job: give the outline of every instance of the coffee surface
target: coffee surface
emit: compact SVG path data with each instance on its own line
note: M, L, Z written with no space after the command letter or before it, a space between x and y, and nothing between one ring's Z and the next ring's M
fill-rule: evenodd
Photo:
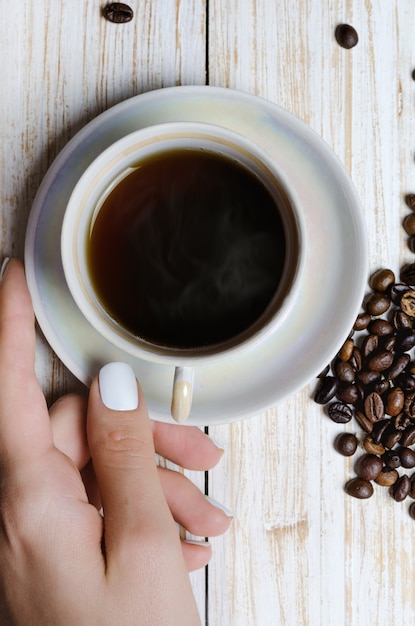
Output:
M142 162L111 191L102 206L92 228L87 256L92 283L102 305L109 315L132 334L157 345L184 349L207 346L231 339L251 326L263 313L276 291L283 271L286 244L281 218L273 198L260 180L245 167L227 157L201 150L183 149L164 153Z

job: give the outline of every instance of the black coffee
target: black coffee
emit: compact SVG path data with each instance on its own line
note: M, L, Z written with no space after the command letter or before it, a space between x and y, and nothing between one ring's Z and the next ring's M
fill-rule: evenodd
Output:
M107 197L93 226L88 253L88 264L92 281L102 305L110 316L134 335L158 345L179 348L205 347L231 339L250 327L263 313L276 291L283 271L286 244L281 217L273 199L261 181L243 166L227 157L197 149L179 149L149 158L122 180Z

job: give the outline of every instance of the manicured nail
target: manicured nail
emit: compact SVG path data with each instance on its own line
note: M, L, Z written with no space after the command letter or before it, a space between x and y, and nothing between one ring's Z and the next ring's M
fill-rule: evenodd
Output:
M2 263L0 270L0 280L3 278L4 274L9 263L11 259L9 257L5 257Z
M213 437L209 435L207 435L214 444L222 453L223 454L225 450L224 446L220 443Z
M135 410L139 405L137 383L134 371L128 364L121 362L114 362L104 366L99 373L99 386L101 398L104 405L111 410L122 411Z
M212 544L208 541L198 540L194 540L186 539L181 541L183 541L183 543L205 547L210 547L211 545Z
M216 507L217 508L223 511L227 517L232 518L234 517L233 513L226 507L225 506L209 496L205 496L209 503Z

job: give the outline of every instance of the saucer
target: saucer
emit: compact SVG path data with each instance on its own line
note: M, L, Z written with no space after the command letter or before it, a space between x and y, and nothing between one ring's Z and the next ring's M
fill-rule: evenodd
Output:
M109 109L84 127L62 150L47 173L36 196L28 222L25 251L26 274L38 323L45 337L60 359L77 378L88 386L103 365L111 361L130 362L142 386L152 419L171 422L170 407L174 367L154 364L133 358L110 343L93 329L78 309L66 285L61 261L60 236L65 207L76 183L88 165L105 149L117 140L138 129L165 122L190 121L211 123L238 132L259 145L276 163L294 189L303 212L306 243L303 277L295 301L279 329L265 342L252 346L245 359L230 355L217 363L198 366L193 395L192 411L187 423L200 426L240 420L266 410L303 387L324 368L337 352L350 331L362 302L368 271L366 229L357 194L344 167L325 142L301 121L280 107L256 96L234 90L206 86L166 88L136 96Z

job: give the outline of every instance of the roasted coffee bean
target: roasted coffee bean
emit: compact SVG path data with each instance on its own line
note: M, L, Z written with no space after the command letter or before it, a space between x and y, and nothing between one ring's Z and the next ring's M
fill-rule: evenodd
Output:
M408 246L411 252L415 252L415 236L412 236L408 238Z
M330 370L330 365L327 365L320 373L317 377L318 378L325 378L329 372Z
M415 317L415 290L412 289L407 291L402 295L400 303L401 309L411 318Z
M390 351L390 352L394 351L396 342L396 335L389 335L381 337L380 336L379 343L379 349L382 350Z
M414 376L415 376L415 363L414 361L410 361L407 368L407 372Z
M354 346L352 354L349 360L349 362L355 370L357 372L361 371L362 365L362 358L361 354L360 349L355 346Z
M405 468L414 468L415 466L415 451L414 451L410 448L405 446L401 446L398 450L401 462L401 466Z
M410 505L409 510L409 514L412 519L415 519L415 502L414 502ZM414 79L415 81L415 78Z
M383 435L385 431L388 427L390 424L390 419L388 418L383 420L382 420L373 424L372 432L371 434L372 438L375 443L381 443Z
M400 457L398 453L396 451L388 450L381 457L386 467L393 469L397 469L401 464Z
M393 318L393 324L396 329L409 329L413 328L413 323L411 318L405 313L401 310L399 309L395 311Z
M354 384L341 383L336 394L337 399L344 403L353 405L357 403L360 398L358 387Z
M364 480L370 481L375 479L380 473L383 467L383 463L380 457L372 454L365 454L359 459L357 463L356 472L358 477Z
M376 483L381 486L385 486L389 487L395 484L399 477L397 470L384 467L378 476L375 480Z
M410 426L414 423L413 422L409 417L402 413L396 416L395 416L393 420L393 424L396 430L402 431L402 433Z
M353 416L353 411L348 405L341 402L334 402L328 406L328 414L331 420L337 423L349 423Z
M412 474L410 478L411 488L410 493L409 495L413 498L415 498L415 473L413 474Z
M350 338L345 341L345 342L340 350L338 354L338 357L343 361L349 361L353 353L354 345L354 340Z
M402 446L411 446L415 444L415 425L411 425L413 426L408 426L403 432L400 442Z
M415 213L410 213L412 214L407 215L404 220L403 222L403 226L407 234L411 235L415 235Z
M363 430L367 433L371 433L373 429L374 425L366 416L362 411L356 411L354 416L356 421L362 429Z
M327 376L320 380L316 392L314 399L316 403L321 404L325 404L329 402L336 394L337 390L339 386L339 380L331 376Z
M365 386L369 386L370 384L374 383L380 379L380 372L368 371L362 371L358 373L357 378L360 383Z
M385 414L384 403L381 396L375 392L371 392L366 398L364 402L364 411L366 416L372 423L377 422L383 419Z
M393 423L391 423L382 435L381 442L385 447L390 450L400 441L402 435L402 431L396 430L394 427Z
M394 331L394 328L392 324L386 320L382 318L376 318L371 321L368 327L368 330L371 334L379 336L392 335Z
M407 395L405 399L404 406L404 413L409 417L412 419L415 419L415 392L412 392Z
M395 350L398 352L407 352L411 350L415 345L415 335L412 329L403 329L398 331L397 335L397 339L395 345Z
M361 331L366 329L371 320L371 316L367 313L366 312L358 315L354 324L353 328L357 331Z
M400 476L396 482L392 487L392 495L395 501L400 502L404 500L409 494L411 489L411 485L409 477L405 474Z
M385 447L380 443L375 443L370 435L367 435L364 440L363 442L363 446L367 453L377 455L381 455L385 453Z
M367 366L370 371L378 372L382 372L386 370L392 366L394 359L394 355L389 351L385 350L374 353L370 356L367 362Z
M407 366L410 360L409 354L404 354L399 356L395 357L391 367L387 371L386 373L389 380L393 380L399 377L403 373ZM414 390L415 388L415 378L414 380Z
M351 496L361 499L366 499L372 496L374 491L373 486L370 482L357 477L347 482L345 488L346 493Z
M346 49L350 49L356 46L358 42L358 34L355 28L348 24L340 24L336 26L335 33L335 38L338 44L342 47Z
M407 194L405 197L405 201L408 207L413 211L415 211L415 194L410 193L412 194Z
M406 265L401 269L400 278L402 282L408 284L406 285L414 286L415 284L415 263L411 263Z
M366 310L370 315L375 316L379 316L384 314L389 308L391 302L389 296L382 292L374 292L369 295L365 305Z
M389 391L386 396L385 406L385 410L387 414L394 417L398 415L402 412L404 405L405 398L403 390L399 387L395 387Z
M398 376L395 381L406 393L413 391L415 391L415 378L408 372L404 372Z
M374 352L378 349L379 341L379 337L376 335L370 334L365 337L362 344L361 353L364 359Z
M389 290L389 295L393 303L400 307L401 300L404 294L411 290L407 284L401 283L394 283Z
M358 442L357 438L354 434L350 433L342 433L336 438L335 443L335 448L338 452L344 456L352 456L355 452L357 448Z
M347 361L342 360L337 358L333 367L335 374L340 381L350 383L354 381L355 377L355 371L351 364Z
M391 383L389 379L381 379L373 384L371 391L373 391L381 395L385 394L389 391L391 387Z
M106 19L114 23L126 23L132 20L134 15L133 9L129 6L127 4L114 2L107 5L103 8L103 14Z
M369 283L372 289L375 291L386 292L395 282L395 275L393 271L389 269L378 269L375 273L371 275Z

